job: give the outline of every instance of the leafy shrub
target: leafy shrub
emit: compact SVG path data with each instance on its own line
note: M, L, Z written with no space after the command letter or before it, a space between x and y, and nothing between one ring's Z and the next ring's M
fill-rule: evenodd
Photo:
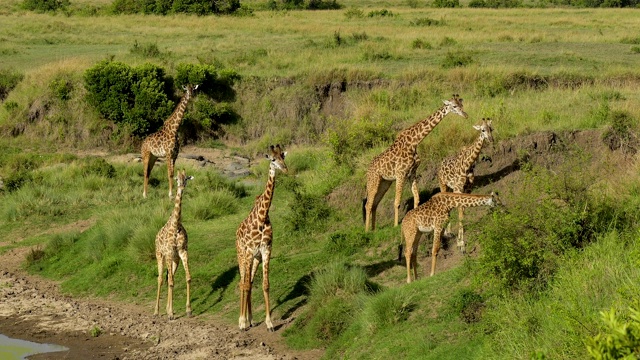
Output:
M616 150L621 148L626 152L634 154L637 152L638 140L633 130L638 126L635 120L629 113L621 111L613 111L607 115L610 120L610 126L603 134L603 141L608 145L611 150Z
M444 21L442 20L437 20L429 18L420 18L410 21L410 25L415 26L435 26L444 25Z
M620 43L625 44L640 45L640 37L623 37L625 38L621 39Z
M344 14L347 19L359 18L363 18L364 16L364 11L358 8L352 7L347 10L346 10Z
M403 290L403 289L394 288L385 291L378 294L370 300L362 311L365 328L369 333L374 333L380 331L385 328L398 324L407 320L410 314L417 308L416 295Z
M451 312L457 316L466 323L471 323L478 322L481 317L481 312L484 307L484 301L482 296L470 289L462 289L451 298L449 306Z
M434 0L433 5L434 7L439 8L453 8L460 7L460 5L459 0Z
M639 54L640 52L640 46L632 46L630 49L631 52L635 54Z
M73 90L73 82L69 79L63 76L58 76L52 80L49 84L49 88L55 98L62 101L68 101L71 97L71 93Z
M85 72L84 79L87 92L87 102L96 108L102 116L117 123L129 126L135 135L145 135L158 129L173 110L174 104L169 98L169 80L165 75L163 69L151 64L146 64L136 67L131 67L123 63L104 60Z
M63 10L71 4L68 0L24 0L22 4L23 8L30 11L45 12Z
M313 10L322 10L341 9L342 5L335 0L270 0L268 7L273 10L279 10L277 9L288 10L298 9Z
M332 214L332 210L326 201L323 196L303 193L298 190L294 190L294 198L292 203L290 203L290 214L285 218L288 225L293 231L310 233L324 225Z
M391 17L395 15L390 11L386 9L381 9L383 10L373 10L368 13L367 16L371 18L372 17Z
M445 68L445 69L457 67L463 67L472 64L474 61L472 54L464 51L459 51L451 52L453 51L448 51L444 59L441 64L441 67Z
M7 111L10 112L18 108L19 106L17 102L13 101L8 101L4 103L4 106Z
M439 46L442 47L443 47L455 45L457 44L457 41L454 39L449 37L445 37L440 41Z
M135 40L134 44L130 50L131 53L141 55L145 57L152 57L150 58L160 57L161 53L157 45L157 43L139 44L137 40Z
M553 275L564 253L570 249L580 247L591 241L595 233L612 223L612 212L605 207L594 207L588 197L587 189L591 182L590 177L575 169L580 167L580 160L565 166L553 174L549 171L537 168L527 171L527 177L522 187L528 189L514 196L516 205L500 213L494 212L492 217L483 224L480 236L483 252L479 262L484 274L492 278L499 287L508 291L539 289L544 288Z
M337 129L329 131L327 135L326 140L331 150L331 157L338 165L354 166L354 160L361 151L393 140L394 136L389 130L390 120L385 120L378 122L368 122L360 121L350 126L343 123Z
M616 314L615 308L605 312L601 312L602 320L605 326L604 332L597 335L586 340L586 344L587 350L593 359L602 360L625 359L637 359L640 354L640 312L637 304L629 308L630 314L626 317L622 317Z
M212 1L198 0L145 0L141 1L133 0L115 0L112 4L112 11L117 14L128 14L139 13L163 15L171 13L187 13L200 15L217 14L229 14L233 13L240 8L240 0L216 0Z
M0 101L4 100L7 96L17 85L24 78L23 74L15 71L7 70L0 70Z
M421 39L414 39L411 44L411 48L414 49L432 49L432 47L431 43L425 40Z

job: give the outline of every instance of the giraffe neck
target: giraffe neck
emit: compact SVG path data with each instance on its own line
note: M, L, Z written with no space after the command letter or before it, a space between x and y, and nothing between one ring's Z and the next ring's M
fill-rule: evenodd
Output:
M175 225L179 224L181 221L181 203L183 192L183 188L178 188L176 193L174 209L173 210L170 218L170 222Z
M260 195L256 204L256 208L258 216L258 218L261 223L265 222L273 197L274 190L275 186L275 177L276 171L273 165L272 165L269 172L269 176L264 192Z
M477 140L470 146L465 150L463 161L463 165L465 170L467 169L475 162L479 155L483 146L484 140L483 136L479 136Z
M164 131L172 134L176 134L179 127L184 116L188 102L190 97L188 90L183 96L180 101L178 105L172 114L165 122L163 126Z
M446 105L444 105L429 117L415 124L404 130L399 134L398 139L402 141L406 146L417 148L418 145L448 113Z
M461 194L459 193L447 193L444 196L440 196L442 202L447 209L449 211L454 208L458 207L462 208L482 206L494 206L494 198L490 195Z

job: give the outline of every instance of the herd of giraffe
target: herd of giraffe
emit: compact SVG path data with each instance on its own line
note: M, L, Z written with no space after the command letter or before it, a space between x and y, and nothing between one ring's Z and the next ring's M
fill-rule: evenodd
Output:
M475 143L461 149L456 155L443 160L437 175L441 191L420 206L416 175L420 160L417 154L418 145L448 113L454 113L466 118L461 98L455 95L450 99L444 101L444 105L429 117L400 132L391 146L373 159L367 171L366 193L367 197L363 202L366 231L374 230L377 205L395 180L396 186L394 206L395 216L394 226L398 225L402 191L405 183L410 179L414 202L414 208L406 213L401 223L401 232L405 242L405 253L408 283L417 277L417 249L422 233L434 232L431 275L435 272L436 258L440 245L440 239L451 210L458 207L459 215L458 247L464 254L465 248L462 220L464 208L478 206L494 206L500 202L496 194L484 195L464 194L465 184L473 182L473 167L485 141L493 142L491 120L483 118L481 124L473 127L481 133ZM264 154L270 161L269 175L264 192L256 197L253 207L246 219L242 221L236 232L236 247L240 278L240 306L239 329L244 330L252 326L251 295L253 282L258 266L262 261L263 279L263 292L265 304L265 323L269 331L275 331L271 319L269 297L269 264L272 246L272 228L268 212L273 199L276 171L287 172L285 160L286 152L278 145L271 145L269 154ZM182 196L187 183L194 176L187 176L183 169L175 179L177 186L174 208L168 221L159 231L155 241L158 276L157 294L154 314L158 316L161 290L164 279L164 265L167 269L168 296L166 310L169 319L173 319L173 296L174 276L181 260L185 269L187 286L186 313L191 316L190 295L190 275L187 250L188 244L187 233L181 222ZM174 112L165 122L161 129L144 140L141 148L144 176L143 195L146 199L149 176L157 158L162 157L166 159L169 183L169 197L172 197L174 169L179 150L178 129L182 121L187 105L198 85L184 87L185 92Z

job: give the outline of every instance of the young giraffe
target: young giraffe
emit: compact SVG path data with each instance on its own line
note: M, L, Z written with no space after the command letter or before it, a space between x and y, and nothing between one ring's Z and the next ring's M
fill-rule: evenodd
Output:
M402 235L405 241L405 249L404 249L407 272L407 283L412 282L411 273L412 266L415 280L417 277L417 250L422 232L433 232L434 236L432 252L431 277L435 272L437 254L440 247L441 235L444 225L448 221L450 211L455 207L464 208L478 206L488 206L492 207L500 203L498 196L493 192L489 195L479 195L445 192L441 192L433 196L430 200L407 213L402 221L401 228ZM401 255L402 251L398 253Z
M492 130L492 121L488 118L482 118L482 125L474 125L473 128L481 132L478 138L473 144L462 148L456 155L444 159L438 171L437 175L441 192L446 192L448 187L457 193L463 193L467 181L472 184L474 179L473 168L485 141L493 143ZM463 253L465 252L464 231L462 223L463 217L463 209L458 207L458 221L459 227L457 241L457 246ZM451 223L450 221L444 233L449 235Z
M190 284L191 278L188 263L188 256L187 252L188 242L187 234L181 221L182 195L187 182L194 177L186 175L183 169L176 178L177 186L177 192L173 211L168 221L157 234L155 242L158 271L158 280L157 295L154 315L158 315L159 311L160 297L160 293L164 277L163 265L166 264L167 270L168 294L167 305L166 309L169 319L173 320L173 298L174 276L181 259L186 273L187 292L186 309L187 316L191 316L190 295Z
M163 157L166 159L169 184L169 197L172 197L172 180L174 176L174 167L179 151L178 129L182 121L187 105L193 94L199 85L189 85L183 88L185 92L178 105L170 117L165 121L163 126L160 130L146 138L142 143L141 150L144 178L143 193L143 197L147 198L147 190L150 174L158 157Z
M448 113L453 112L465 118L469 117L463 110L462 99L455 93L450 100L444 100L444 105L428 118L417 123L399 133L394 142L389 148L373 159L367 171L366 198L363 202L365 218L365 231L375 230L376 209L380 201L395 179L396 187L394 207L395 215L394 226L398 226L400 204L403 187L408 178L415 173L418 164L417 149L418 145ZM414 191L414 204L418 203L417 191ZM412 190L416 188L414 179L412 179Z
M263 292L265 304L265 321L268 331L275 331L270 316L269 291L269 264L272 245L272 228L268 213L273 198L276 170L287 172L285 161L286 152L282 151L280 145L272 146L270 148L270 154L264 154L270 161L269 177L264 192L256 198L253 208L248 216L240 225L236 233L236 242L237 254L240 276L240 308L239 327L242 331L252 325L251 297L253 280L260 262L262 261L263 277Z

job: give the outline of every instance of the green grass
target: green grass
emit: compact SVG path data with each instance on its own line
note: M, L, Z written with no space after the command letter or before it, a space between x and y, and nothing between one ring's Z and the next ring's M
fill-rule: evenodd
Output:
M489 275L481 279L472 259L455 268L405 285L405 267L395 262L400 231L392 226L392 190L379 205L377 232L364 234L361 213L367 163L391 143L398 131L433 113L453 93L461 93L469 119L450 115L420 144L421 173L429 174L440 161L477 137L472 127L483 117L493 118L495 142L539 131L604 129L623 121L622 132L636 134L640 117L639 56L629 49L634 42L638 16L628 9L437 9L376 1L346 0L344 9L333 11L255 11L253 17L104 15L108 0L74 1L71 16L29 13L18 9L19 0L11 0L0 12L0 67L26 75L0 106L0 175L6 187L0 195L0 252L20 246L35 246L25 264L31 272L62 281L62 290L72 295L91 294L141 304L152 310L156 286L155 235L169 217L173 204L166 196L165 164L155 165L148 199L143 201L141 164L106 163L85 154L100 151L114 153L138 152L140 140L105 120L86 104L82 74L97 62L109 57L133 66L152 61L174 76L179 63L205 63L236 70L241 76L231 103L240 120L221 126L221 139L187 138L203 146L227 149L252 158L276 142L285 145L290 174L279 175L270 215L274 230L270 283L274 319L295 321L283 335L291 348L326 348L325 358L508 359L537 356L584 359L587 355L583 341L603 329L598 312L612 308L623 310L638 297L637 244L639 180L635 163L623 168L597 167L598 179L580 182L601 215L617 224L598 224L597 239L577 249L546 255L558 261L545 287L534 292L501 292ZM253 160L250 178L231 182L209 168L186 168L195 178L185 190L182 219L189 236L193 313L205 319L215 316L235 326L238 300L235 230L264 188L268 167L266 159ZM527 196L536 200L570 177L554 168L550 180ZM176 313L184 313L184 270L178 270L175 287ZM260 322L265 313L261 296L254 296L255 319ZM479 215L467 234L478 235L486 224ZM419 259L424 265L429 241L423 241ZM85 6L97 7L97 17L79 11ZM531 203L512 198L511 209ZM387 9L395 16L366 16ZM256 276L256 294L260 294L261 272ZM61 78L73 89L60 88ZM246 2L259 10L260 2ZM510 186L522 186L521 177ZM411 198L407 188L402 199Z

